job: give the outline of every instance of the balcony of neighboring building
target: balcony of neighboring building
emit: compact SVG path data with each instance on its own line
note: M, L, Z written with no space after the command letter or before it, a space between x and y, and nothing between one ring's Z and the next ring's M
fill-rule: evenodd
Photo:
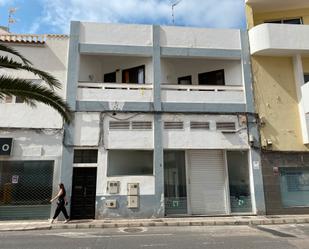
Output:
M220 60L206 59L178 58L162 58L161 63L161 90L162 102L167 103L234 103L241 104L245 103L244 87L243 86L241 61L235 60Z
M80 64L77 101L95 101L118 102L152 102L153 100L152 84L153 80L152 57L121 56L96 55L81 55Z
M276 23L265 23L254 27L249 31L249 35L251 51L251 55L281 56L289 56L299 54L309 54L309 25L284 24Z

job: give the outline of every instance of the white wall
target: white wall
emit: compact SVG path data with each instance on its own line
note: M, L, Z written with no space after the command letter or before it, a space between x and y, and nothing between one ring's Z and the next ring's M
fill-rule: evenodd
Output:
M45 45L22 45L8 44L12 47L17 50L28 59L32 62L34 67L48 72L57 78L61 82L63 86L62 90L57 91L61 96L66 97L66 91L67 66L68 54L68 38L48 36ZM47 106L42 104L38 104L36 109L24 104L10 104L0 103L0 111L1 115L0 122L0 127L16 127L21 128L25 127L34 128L61 128L63 124L61 117L54 110ZM1 69L1 74L6 74L27 79L37 79L37 77L32 74L22 71L13 71Z
M100 126L99 127L100 119L100 114L98 113L75 113L75 119L74 123L75 127L74 132L74 143L75 145L86 146L96 146L99 144Z
M131 68L143 65L145 65L145 83L152 84L153 82L153 75L152 58L144 57L122 56L105 56L85 55L81 55L80 64L79 77L79 81L92 82L103 82L104 74L114 72L117 70L117 82L122 84L122 70ZM93 75L93 81L90 80L89 75Z
M231 29L213 29L197 28L187 27L165 26L161 26L161 33L160 31L161 39L161 46L166 47L180 47L197 48L220 49L241 49L240 40L240 31Z
M125 45L152 46L152 25L143 25L121 24L107 24L97 23L81 22L80 39L80 43L101 44Z
M1 129L0 135L2 138L6 137L13 138L13 149L11 155L8 159L25 160L35 158L40 158L40 160L44 160L44 158L50 158L52 157L57 158L61 157L62 153L62 137L63 133L62 130L44 130L40 131L26 130L22 130L18 129L14 130L9 130Z
M225 73L225 79L226 85L243 85L242 74L241 61L235 60L220 60L198 59L193 59L183 58L179 59L165 58L161 60L161 67L162 71L161 82L168 84L178 84L178 78L185 76L192 75L192 84L198 85L198 74L201 73L207 72L224 69Z
M163 147L166 149L245 149L249 148L248 141L246 126L239 123L237 116L228 115L171 115L165 114L162 119L165 121L184 121L184 130L164 130L163 137ZM224 133L216 130L216 122L236 122L236 127L239 131L235 133ZM190 130L190 121L202 121L210 123L210 130Z

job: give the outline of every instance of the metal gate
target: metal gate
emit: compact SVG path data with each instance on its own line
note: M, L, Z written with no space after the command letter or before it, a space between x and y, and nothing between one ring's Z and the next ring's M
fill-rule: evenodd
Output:
M189 151L190 175L190 195L191 213L197 215L212 215L227 214L228 210L227 205L227 199L226 178L225 165L223 151L219 150L193 150Z
M51 206L49 202L52 195L54 161L0 161L0 220L35 219L48 219L50 216L50 210Z

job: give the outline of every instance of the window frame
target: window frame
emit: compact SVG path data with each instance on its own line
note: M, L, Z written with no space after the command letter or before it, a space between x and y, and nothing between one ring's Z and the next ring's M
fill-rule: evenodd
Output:
M199 73L198 76L198 85L215 86L224 86L226 85L225 76L225 70L223 69L218 69L220 70L215 70L207 72ZM201 79L202 75L211 74L216 74L218 73L222 73L223 79L223 84L218 84L218 81L215 85L214 83L216 82L210 82L211 84L206 83L205 85L205 83L201 84Z
M98 160L99 156L98 157L99 151L97 148L74 148L73 153L73 163L74 165L81 164L85 165L86 164L95 165L93 164L98 164ZM80 162L75 160L77 156L75 153L77 151L85 151L83 152L88 151L88 152L91 151L96 151L96 159L95 161L97 162ZM83 156L82 154L81 159L84 159L83 158L84 154ZM82 161L84 160L82 160L80 160ZM88 156L89 158L89 155Z
M285 18L273 19L265 20L264 23L277 24L287 24L289 23L284 23L284 21L295 20L299 19L300 21L300 23L298 24L289 24L292 25L302 25L304 24L303 19L302 17L293 17L291 18Z
M188 75L186 76L178 77L178 85L192 85L192 75ZM183 80L187 80L191 83L187 84L182 84L181 81Z
M146 74L145 65L142 65L134 67L125 69L122 70L122 83L129 84L146 84L145 80L146 76ZM137 74L139 69L142 69L143 71L143 83L135 82L125 82L125 75L127 71L130 75L130 71L132 74L132 71L137 71Z

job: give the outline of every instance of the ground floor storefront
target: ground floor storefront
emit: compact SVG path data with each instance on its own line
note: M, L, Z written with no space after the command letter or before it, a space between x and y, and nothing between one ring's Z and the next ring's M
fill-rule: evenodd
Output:
M266 210L266 214L308 214L309 212L309 153L291 152L270 152L264 151L262 154L262 167L264 187Z
M73 152L84 158L74 157L76 161L73 171L72 182L71 217L77 219L88 219L95 218L99 219L110 218L143 218L160 217L163 211L165 216L208 215L206 216L254 214L254 203L251 199L254 195L253 184L250 178L251 171L250 152L246 150L164 150L164 170L163 179L159 181L154 174L153 157L153 150L117 150L99 151L95 149L77 149ZM163 196L156 196L156 182L160 182L164 191ZM103 153L107 163L106 165L100 164L96 153Z

